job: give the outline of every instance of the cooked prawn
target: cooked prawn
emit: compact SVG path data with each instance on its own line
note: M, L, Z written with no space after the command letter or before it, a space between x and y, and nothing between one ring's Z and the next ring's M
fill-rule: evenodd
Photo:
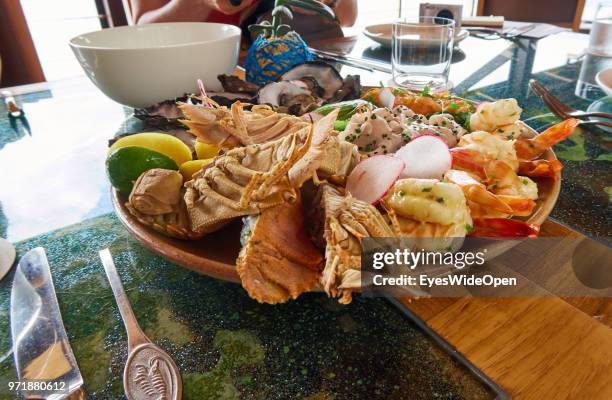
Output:
M517 156L521 160L532 160L539 156L549 148L569 137L580 123L580 119L570 118L547 129L542 133L531 139L518 139L514 144Z
M471 216L474 218L484 218L503 217L511 215L522 216L527 216L531 214L536 203L533 200L520 196L498 195L494 194L486 189L485 185L475 179L465 171L451 170L445 174L445 179L460 186L463 191L467 201Z
M459 147L451 149L451 153L453 157L453 164L454 168L466 171L474 175L483 183L487 186L487 189L495 194L524 197L534 200L538 198L536 183L526 177L518 176L510 166L504 162L492 159L477 151Z

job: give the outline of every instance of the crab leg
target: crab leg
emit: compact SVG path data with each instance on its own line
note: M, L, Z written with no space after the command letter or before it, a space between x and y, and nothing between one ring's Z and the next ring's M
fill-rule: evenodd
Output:
M578 119L570 118L549 128L534 138L530 139L518 139L514 145L518 158L522 160L531 160L539 156L546 150L570 136L581 121Z
M499 237L503 238L518 237L537 237L539 232L539 226L528 224L525 222L519 220L504 218L493 218L489 219L473 219L473 231L467 236L476 237Z

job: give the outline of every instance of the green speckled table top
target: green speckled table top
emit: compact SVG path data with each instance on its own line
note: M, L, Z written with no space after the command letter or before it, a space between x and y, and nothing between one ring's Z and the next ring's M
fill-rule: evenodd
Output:
M122 398L121 374L127 353L125 332L96 252L109 245L138 319L148 336L175 357L183 375L186 399L428 399L491 398L492 394L469 372L446 353L400 311L384 300L357 297L350 306L341 306L319 294L311 294L281 306L260 305L248 298L239 286L210 279L168 263L138 245L113 216L104 169L107 141L117 133L140 129L131 116L131 111L107 99L87 80L77 79L34 88L15 88L16 99L26 118L9 119L4 104L0 104L0 235L16 243L19 255L36 246L46 247L67 331L91 399ZM459 94L478 99L517 97L524 110L524 119L535 128L542 128L555 120L536 97L527 91L527 79L535 77L573 106L583 108L604 95L588 82L591 64L606 65L610 60L575 59L579 49L586 45L586 36L564 33L538 41L487 41L468 37L454 55L451 77ZM554 149L565 164L562 193L552 217L593 237L610 238L612 233L610 148L612 141L610 133L595 129L578 131ZM0 399L14 397L6 391L7 381L15 379L8 320L11 274L0 282ZM354 55L386 58L385 52L362 37L353 48ZM372 85L389 77L350 69L342 72L361 73L364 85Z
M182 371L184 398L195 400L252 399L270 400L301 399L365 399L372 395L386 399L491 399L493 394L467 370L455 361L398 310L384 299L369 299L358 297L348 306L343 306L321 294L303 295L299 300L278 306L261 305L250 299L239 285L213 280L168 263L145 249L132 239L113 215L106 215L21 242L16 246L20 255L33 247L42 246L46 249L64 322L90 398L101 399L122 399L123 390L121 376L127 353L127 340L119 314L97 253L99 249L109 246L136 315L147 336L171 354ZM7 381L16 379L11 352L8 312L11 276L0 283L0 398L14 398L7 390Z

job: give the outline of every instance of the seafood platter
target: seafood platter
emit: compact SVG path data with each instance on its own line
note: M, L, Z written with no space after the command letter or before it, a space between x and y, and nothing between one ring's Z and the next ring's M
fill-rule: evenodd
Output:
M345 305L361 287L361 240L366 237L408 237L447 240L469 236L506 238L535 237L559 195L561 164L549 148L572 134L579 121L570 118L538 134L520 120L522 110L514 98L476 104L448 93L413 92L391 87L361 88L359 76L342 77L331 65L309 60L290 69L277 80L261 86L230 75L219 76L224 92L208 93L201 87L198 93L135 112L153 132L137 133L112 139L106 166L113 189L113 200L118 216L130 232L149 249L181 265L214 277L241 283L250 297L265 304L283 303L307 291L321 290Z

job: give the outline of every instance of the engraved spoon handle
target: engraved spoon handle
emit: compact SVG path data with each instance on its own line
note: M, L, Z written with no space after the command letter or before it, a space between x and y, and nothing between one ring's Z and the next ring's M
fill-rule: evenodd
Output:
M125 292L111 255L109 248L99 251L100 257L115 298L128 335L128 346L130 351L140 344L145 343L149 343L150 341L143 332L138 323L129 302L129 300Z

